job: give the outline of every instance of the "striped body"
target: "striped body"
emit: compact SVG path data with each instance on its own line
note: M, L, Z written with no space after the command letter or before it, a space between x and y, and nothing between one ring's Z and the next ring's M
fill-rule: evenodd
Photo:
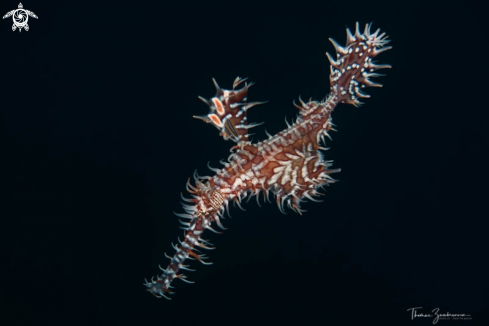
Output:
M211 244L201 238L205 228L217 232L211 227L215 223L224 230L220 220L231 202L239 205L243 197L262 195L267 201L271 192L275 197L279 208L283 213L285 204L290 208L301 214L300 203L307 198L316 202L315 196L319 195L318 189L335 181L329 176L340 169L329 169L331 162L325 161L320 150L327 150L321 146L332 127L331 113L338 103L360 105L358 98L369 97L359 89L368 86L382 86L368 80L376 75L373 71L390 66L373 64L372 58L391 47L385 46L388 42L384 34L370 33L370 25L366 25L364 33L360 33L357 22L356 31L354 35L347 29L347 46L341 47L332 40L337 52L336 61L327 53L331 65L330 94L323 102L309 101L296 106L300 111L295 123L265 141L253 144L248 139L247 130L254 125L248 125L246 114L248 109L260 103L256 102L247 103L247 92L251 85L247 84L240 90L235 89L243 80L238 77L234 82L232 90L222 90L214 80L218 93L210 100L201 99L210 106L210 113L206 116L197 117L215 126L226 140L230 139L236 142L227 161L222 169L210 169L216 173L213 177L204 177L194 176L195 186L188 183L187 188L192 197L188 199L182 197L187 203L183 205L186 212L178 215L184 219L183 223L185 231L184 239L173 247L176 251L166 269L160 268L163 273L145 284L154 296L168 298L172 280L176 278L189 282L184 275L179 274L180 269L189 269L184 263L187 258L196 259L205 264L210 264L204 255L196 253L198 248L210 249Z

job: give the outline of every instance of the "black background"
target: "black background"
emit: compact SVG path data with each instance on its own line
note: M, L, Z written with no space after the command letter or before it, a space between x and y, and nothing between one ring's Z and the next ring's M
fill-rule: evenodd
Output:
M0 325L389 325L429 325L432 319L411 319L407 309L415 307L473 315L472 321L439 321L439 325L487 325L489 301L487 253L488 177L487 32L482 8L470 2L383 1L249 2L165 2L159 1L69 2L23 1L40 19L29 18L30 31L11 32L12 18L0 21L1 88L0 119ZM156 299L144 290L143 279L155 275L181 231L173 211L182 212L180 194L196 168L202 176L208 174L207 161L215 168L228 156L232 143L223 141L215 128L191 117L209 112L196 96L213 97L212 76L227 89L236 76L247 77L257 84L250 89L250 100L270 102L249 111L249 121L266 123L255 129L254 141L265 138L265 129L273 134L285 127L284 117L291 121L297 113L291 102L299 96L321 100L328 92L329 63L323 52L334 52L329 36L344 44L346 27L354 28L355 22L372 22L390 35L394 49L379 56L379 62L393 65L379 80L385 87L367 90L371 96L360 109L341 104L333 114L337 130L325 156L343 171L335 176L340 182L328 187L323 203L304 203L308 212L301 216L291 212L283 216L274 204L246 203L246 211L233 209L224 234L207 236L218 248L210 253L212 267L191 263L198 271L185 273L197 284L190 285L176 280L173 300ZM17 7L17 1L1 1L1 15Z

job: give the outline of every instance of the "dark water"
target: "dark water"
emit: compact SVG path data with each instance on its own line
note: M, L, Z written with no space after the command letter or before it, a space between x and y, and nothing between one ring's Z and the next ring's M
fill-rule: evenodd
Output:
M22 4L40 18L29 18L30 31L11 32L11 17L1 21L0 191L0 325L312 325L429 325L434 318L418 317L412 320L409 308L422 307L423 314L440 307L440 312L472 314L472 320L439 320L440 325L484 325L488 319L487 215L488 181L488 111L485 97L487 82L487 40L482 7L474 3L384 2L249 3L245 2L210 3L114 2L54 2L29 1ZM196 285L175 281L173 301L159 300L144 291L143 280L157 274L157 266L167 262L163 255L182 234L173 211L181 212L180 194L196 168L204 176L208 160L213 168L229 155L230 142L222 141L215 128L191 117L207 113L207 107L196 98L215 95L211 77L228 89L237 75L257 83L250 89L249 100L270 102L249 111L249 122L266 122L255 130L254 141L279 131L298 113L291 102L299 97L321 99L328 93L329 64L323 52L334 51L328 37L344 43L346 26L354 29L355 22L372 22L390 35L394 49L379 56L377 61L394 66L378 79L385 87L366 91L372 96L360 109L340 104L332 116L337 129L324 156L343 171L335 176L339 182L327 188L323 203L305 203L306 214L281 214L275 205L244 204L246 211L232 209L233 218L222 221L229 229L222 235L208 235L218 249L208 254L214 266L191 263L198 271L186 273ZM0 4L1 15L17 7L18 3L11 1Z

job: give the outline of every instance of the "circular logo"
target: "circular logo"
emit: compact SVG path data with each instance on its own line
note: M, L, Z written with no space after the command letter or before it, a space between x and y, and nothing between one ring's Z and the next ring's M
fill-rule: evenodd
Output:
M18 9L14 12L13 17L14 24L18 27L22 27L26 25L28 20L28 15L26 11L22 9Z

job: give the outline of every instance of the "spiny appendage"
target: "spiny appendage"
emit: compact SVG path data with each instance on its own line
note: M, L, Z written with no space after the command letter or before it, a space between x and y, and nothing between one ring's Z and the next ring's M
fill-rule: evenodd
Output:
M340 46L337 42L330 38L330 40L334 46L338 56L335 60L328 52L326 54L331 64L330 87L331 94L337 96L339 102L358 106L362 104L357 98L369 98L368 94L363 93L360 89L366 87L382 87L382 85L371 81L371 77L383 76L373 72L379 69L392 67L386 64L376 64L371 60L379 54L392 48L386 45L390 42L385 33L380 34L380 28L374 33L370 33L371 24L366 24L363 34L359 31L359 23L357 22L354 36L347 28L347 41L345 47Z
M183 242L179 240L179 245L172 245L176 252L173 257L165 256L171 260L166 269L159 267L163 273L155 278L153 277L149 283L146 279L144 284L149 292L159 298L163 297L169 299L168 294L174 294L168 289L172 288L171 282L176 278L188 283L194 283L186 279L188 278L184 274L178 274L180 269L191 271L184 263L187 258L197 260L206 265L213 264L204 260L207 258L204 254L199 254L197 247L204 249L214 249L211 243L201 238L205 228L217 233L221 233L210 227L214 221L224 230L219 218L223 216L224 209L223 204L228 203L222 194L197 180L195 188L188 182L187 189L192 195L192 199L181 198L192 205L183 204L186 213L182 214L175 213L178 216L191 221L188 222L180 221L185 231Z
M325 161L321 153L317 151L308 153L306 149L303 151L296 151L300 158L293 161L284 161L280 167L274 169L274 175L271 179L271 182L275 182L273 188L277 204L281 212L285 213L285 204L294 211L302 215L305 210L301 208L301 204L304 200L308 199L314 202L322 201L316 198L322 194L319 190L336 181L329 175L340 171L340 169L328 169L332 165L332 161ZM283 179L288 180L290 179L290 183L284 183Z
M194 116L194 118L201 119L208 123L212 123L216 128L220 130L220 135L226 140L230 139L236 142L248 140L248 132L247 130L260 124L248 124L247 117L247 110L254 106L266 102L255 102L247 103L247 91L254 83L247 84L242 88L238 90L235 88L245 80L238 77L234 81L232 90L221 89L215 80L213 79L214 84L218 93L210 100L200 97L198 97L210 107L210 113L205 116Z

